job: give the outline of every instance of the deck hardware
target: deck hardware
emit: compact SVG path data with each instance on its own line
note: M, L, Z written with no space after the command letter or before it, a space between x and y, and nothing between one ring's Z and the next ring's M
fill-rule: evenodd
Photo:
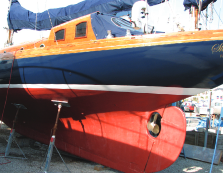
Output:
M12 158L27 159L25 155L16 141L15 139L14 141L17 145L24 157L13 157L9 156L10 150L14 135L15 131L15 126L18 116L19 110L22 109L27 109L24 105L20 104L12 103L17 109L17 111L15 117L13 121L13 126L12 126L8 141L7 146L5 151L5 155L0 157L3 157Z
M44 169L44 173L47 173L49 169L50 162L52 157L53 147L55 147L62 160L66 167L69 172L70 172L63 159L60 154L55 145L56 133L58 121L60 113L62 106L69 107L70 107L69 103L67 101L63 101L51 100L54 104L54 105L58 107L58 110L56 119L55 124L53 128L53 130L52 137L51 137L49 146L47 155Z
M106 38L109 38L107 39L112 38L114 37L111 32L111 30L108 30L107 33L108 34Z
M126 31L126 37L131 37L132 36L130 30L128 28Z

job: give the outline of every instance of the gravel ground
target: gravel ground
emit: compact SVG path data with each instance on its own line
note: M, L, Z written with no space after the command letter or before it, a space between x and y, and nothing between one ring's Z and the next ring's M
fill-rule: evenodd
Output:
M22 147L22 149L28 159L0 158L0 173L38 173L43 172L39 167L44 166L45 154L48 146L38 143L33 143L32 147L28 146L29 147ZM179 157L175 163L168 168L158 173L186 173L190 172L205 173L210 171L211 164L189 159L184 159L183 157ZM100 173L98 172L107 173L120 173L122 172L109 168L99 171L93 169L99 164L93 162L84 160L79 158L71 157L62 154L62 156L67 166L72 173ZM52 158L49 171L55 173L64 173L69 172L57 153L55 151ZM4 153L7 144L6 140L10 132L8 128L4 125L1 125L0 134L0 154ZM14 142L12 145L9 155L22 157L21 152ZM223 164L221 161L220 164L213 166L212 173L223 173Z

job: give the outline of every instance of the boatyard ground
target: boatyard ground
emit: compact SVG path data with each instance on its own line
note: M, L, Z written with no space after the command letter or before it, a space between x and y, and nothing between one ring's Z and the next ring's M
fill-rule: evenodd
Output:
M27 159L0 158L0 172L5 173L37 173L44 172L39 168L44 165L45 155L49 146L32 141L34 142L28 144L24 143L19 145L25 145L20 149L26 154ZM105 173L120 173L122 172L109 168L103 167L96 163L79 158L68 156L63 154L62 156L66 164L65 166L58 154L54 151L51 163L49 172L58 173L64 173L69 172L66 167L66 165L69 169L71 173L98 173L100 172ZM158 173L191 173L189 172L205 173L210 171L211 164L203 162L190 159L184 159L183 157L179 157L175 163L168 168ZM0 130L0 154L4 154L7 143L6 139L7 140L10 132L9 128L3 124ZM10 155L18 157L23 157L21 152L15 143L12 143ZM220 164L213 166L212 173L223 173L223 164L221 161ZM103 169L100 171L94 170L96 168Z

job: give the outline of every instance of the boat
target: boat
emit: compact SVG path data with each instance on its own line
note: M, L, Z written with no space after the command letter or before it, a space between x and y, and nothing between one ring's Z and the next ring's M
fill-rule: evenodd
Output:
M0 50L0 106L1 120L11 128L18 108L14 105L21 104L28 109L19 109L19 114L15 126L16 132L45 144L49 144L58 111L54 103L68 103L68 107L62 105L57 125L55 145L61 150L106 166L128 173L157 172L167 168L175 162L182 150L186 134L186 121L185 116L181 109L170 104L196 94L206 91L223 83L223 30L201 30L195 29L191 31L168 33L156 32L145 22L139 27L135 25L133 21L128 21L96 9L107 9L109 5L113 7L123 1L121 9L126 5L126 10L130 8L129 3L134 4L139 2L133 1L108 0L105 7L104 1L96 0L97 7L89 5L91 10L74 18L60 16L56 18L52 17L53 12L48 10L44 13L49 16L47 25L51 29L49 38L18 45L11 45L10 38L8 42L10 46ZM14 31L30 27L39 30L44 25L44 21L32 20L26 17L38 18L36 14L24 10L25 18L22 22L22 15L14 14L13 9L25 10L20 6L18 0L13 0L9 14L9 29ZM163 1L149 0L148 4L155 2L160 5ZM139 14L144 10L146 19L146 10L142 8L140 3ZM79 6L88 1L83 1Z

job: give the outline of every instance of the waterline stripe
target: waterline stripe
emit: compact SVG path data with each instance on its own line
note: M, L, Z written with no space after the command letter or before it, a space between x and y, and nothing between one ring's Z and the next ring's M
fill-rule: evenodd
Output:
M11 83L10 88L22 88L26 89L30 88L37 89L62 89L60 90L66 89L83 90L102 91L122 92L139 93L143 93L160 94L179 95L195 95L206 91L210 89L208 88L190 88L170 87L150 86L142 86L122 85L98 85L78 84L68 84L70 85L62 84L12 84ZM2 84L1 83L0 88L7 88L9 84Z

